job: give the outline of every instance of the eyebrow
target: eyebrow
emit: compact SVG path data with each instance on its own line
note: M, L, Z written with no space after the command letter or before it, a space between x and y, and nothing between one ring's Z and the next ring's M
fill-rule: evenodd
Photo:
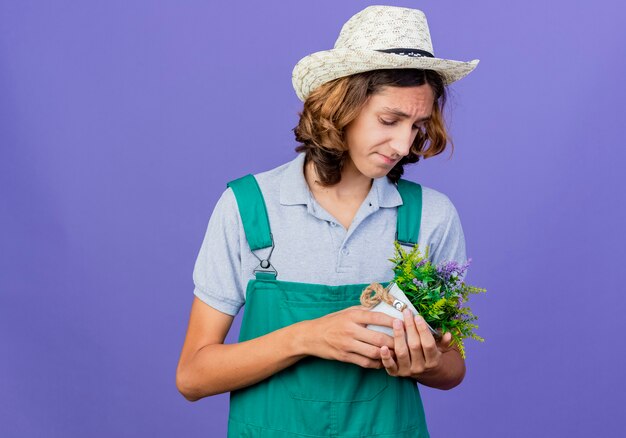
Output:
M397 108L382 107L383 111L388 112L397 116L401 118L405 119L410 117L410 115L404 112ZM430 114L429 116L427 116L417 120L416 122L422 122L430 119L431 118Z

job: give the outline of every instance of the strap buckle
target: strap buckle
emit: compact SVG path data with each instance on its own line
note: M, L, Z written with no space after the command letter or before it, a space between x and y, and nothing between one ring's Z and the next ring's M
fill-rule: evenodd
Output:
M259 260L259 265L253 271L254 274L261 273L273 273L276 277L278 274L277 270L272 266L270 260L271 256L275 247L272 233L270 231L270 236L272 243L271 249L269 254L268 254L267 258L263 259L256 255L254 251L251 251L254 256ZM264 247L260 249L265 249Z
M405 246L414 247L415 245L414 243L410 242L402 241L398 240L398 231L396 231L395 234L395 240L399 242L400 244Z

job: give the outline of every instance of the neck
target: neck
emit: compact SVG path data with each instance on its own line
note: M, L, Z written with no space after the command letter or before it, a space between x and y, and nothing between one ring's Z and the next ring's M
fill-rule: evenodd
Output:
M362 174L356 167L349 157L345 163L341 173L341 180L337 183L331 186L323 186L320 182L313 162L309 161L305 166L305 178L312 193L317 193L326 195L338 199L364 198L369 192L373 183L373 179Z

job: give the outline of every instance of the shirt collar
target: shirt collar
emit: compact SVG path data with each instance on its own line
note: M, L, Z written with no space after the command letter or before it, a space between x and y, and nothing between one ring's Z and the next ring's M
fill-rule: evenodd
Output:
M280 188L280 201L282 205L294 205L303 204L308 205L309 201L310 191L304 177L304 163L305 153L299 153L296 158L289 163L282 177Z
M309 205L312 195L304 176L304 169L305 153L301 152L288 165L282 177L280 185L280 203L283 205ZM402 199L397 189L397 186L385 176L374 179L368 198L370 198L370 202L377 203L377 206L386 208L395 207L403 204Z

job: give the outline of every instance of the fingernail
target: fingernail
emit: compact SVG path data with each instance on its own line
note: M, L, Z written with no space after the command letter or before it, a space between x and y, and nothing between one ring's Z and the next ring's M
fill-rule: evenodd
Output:
M421 314L420 316L419 314L415 316L415 320L418 324L419 323L423 321L423 317L422 319Z
M393 324L394 328L399 329L401 329L403 324L401 323L403 322L398 319L394 319Z
M409 309L405 309L403 312L405 319L406 319L410 318L412 314L410 310Z

